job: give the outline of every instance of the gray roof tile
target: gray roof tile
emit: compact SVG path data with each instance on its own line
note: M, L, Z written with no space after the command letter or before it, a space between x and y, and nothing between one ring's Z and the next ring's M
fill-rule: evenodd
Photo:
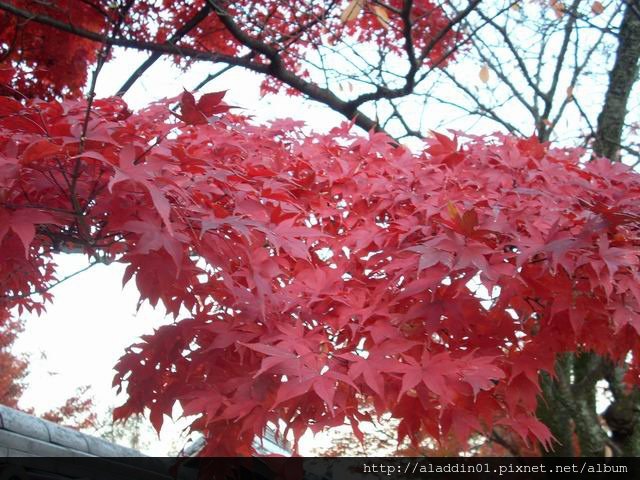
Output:
M88 452L92 455L102 457L133 457L144 456L143 454L135 450L115 444L111 443L99 438L87 435L85 438L88 444Z
M102 439L47 421L40 419L28 414L0 405L0 457L27 454L39 456L88 456L111 457L140 457L144 455L139 451L108 442Z
M2 419L2 429L11 432L17 433L33 439L37 439L46 442L50 441L49 431L43 420L19 411L0 405L0 416Z
M20 451L31 455L56 457L65 456L88 456L86 453L63 447L15 433L4 430L0 430L0 445L7 447L11 451Z
M75 430L62 427L46 421L50 436L51 443L83 452L88 453L89 451L88 443L85 435Z

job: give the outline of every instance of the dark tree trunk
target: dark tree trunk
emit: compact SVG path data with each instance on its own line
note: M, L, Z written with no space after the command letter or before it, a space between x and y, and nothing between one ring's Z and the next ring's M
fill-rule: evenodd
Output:
M620 27L619 42L614 66L609 75L609 85L605 96L603 108L598 119L594 150L597 155L606 157L613 161L618 161L620 150L625 117L627 113L627 104L634 82L637 80L640 54L640 0L629 0L625 9L623 20Z
M613 161L619 160L620 149L624 142L622 138L628 100L633 86L638 77L640 53L640 0L628 0L620 30L620 37L614 65L609 77L609 84L603 107L598 120L594 153L608 158ZM614 397L613 402L604 414L604 418L611 433L611 444L616 455L635 456L640 455L639 398L637 390L630 393L626 392L621 380L622 374L621 369L608 365L606 377Z
M556 366L557 377L553 380L547 375L541 375L542 396L538 413L540 417L549 427L560 444L554 454L567 455L598 456L606 454L629 456L640 456L640 391L627 392L622 382L623 370L592 353L565 355L558 359ZM640 0L629 0L626 5L619 33L619 41L614 64L609 76L609 84L605 96L603 107L598 119L594 145L594 154L615 161L620 160L620 150L623 144L623 132L628 100L634 84L638 77L640 53ZM614 399L603 415L609 435L596 412L597 381L606 379ZM574 443L574 432L578 441Z

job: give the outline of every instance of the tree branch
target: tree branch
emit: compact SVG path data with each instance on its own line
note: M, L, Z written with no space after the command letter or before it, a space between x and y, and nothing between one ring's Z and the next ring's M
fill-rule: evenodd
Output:
M564 59L568 49L571 37L576 21L576 17L570 16L565 26L563 40L557 58L551 84L548 91L544 94L543 99L545 107L541 116L537 121L538 136L542 142L548 140L550 130L545 123L550 121L549 117L553 106L553 99L555 95L564 63ZM570 10L577 10L581 0L574 0Z
M356 124L367 131L372 130L383 131L377 122L360 112L356 106L339 98L331 90L323 88L309 81L304 80L296 74L286 69L277 50L271 46L245 33L233 20L227 11L215 0L206 0L211 5L220 20L235 38L239 42L253 51L266 57L270 60L270 64L264 65L262 73L268 74L306 95L310 98L326 105L350 120L354 119Z
M618 160L619 145L621 144L624 123L624 119L627 113L627 106L630 94L634 84L638 77L640 54L640 16L636 15L633 2L628 2L625 11L620 30L619 41L615 62L609 76L609 84L605 96L603 109L598 117L594 153L598 156L603 156L614 161Z
M166 43L168 45L173 45L192 30L210 14L210 6L207 4L201 9L186 23L172 35ZM147 70L163 55L159 52L154 52L147 60L138 67L119 89L115 95L120 97L124 95L142 75Z
M180 47L170 44L162 44L119 37L110 37L101 33L91 31L75 26L71 23L63 22L44 15L36 14L18 8L5 2L0 1L0 9L22 18L52 27L58 30L73 34L83 38L107 45L134 49L141 51L156 52L167 55L175 55L196 60L227 63L244 67L260 73L267 73L266 65L249 63L245 58L205 51L187 47Z
M378 86L375 92L371 92L365 93L350 101L349 103L353 108L357 108L367 102L385 99L389 100L401 97L412 93L417 83L421 82L425 78L425 74L416 82L416 76L424 60L442 38L456 25L462 22L480 4L481 0L472 0L466 8L458 13L426 46L421 53L420 57L416 59L412 38L410 14L410 9L412 2L405 2L401 14L404 26L405 47L409 60L410 66L409 70L405 76L405 82L403 86L394 90L383 86ZM440 63L454 52L450 51L442 58L437 62Z
M27 298L37 294L41 294L45 293L55 287L80 274L88 270L94 266L103 262L99 261L95 261L90 263L85 267L65 277L58 281L51 284L44 288L34 290L27 293L22 294L10 295L0 295L0 299L7 300L15 300Z
M111 46L119 46L144 51L157 52L163 54L175 55L196 60L225 63L242 67L255 72L270 75L302 93L311 99L323 104L350 120L354 120L355 124L367 131L372 130L382 131L377 122L365 115L352 105L336 96L333 92L301 78L294 73L288 70L278 61L267 64L253 62L246 56L240 57L199 50L187 47L178 47L174 45L134 40L115 36L111 37L77 27L69 23L60 21L43 15L35 14L18 8L5 2L0 2L0 9L21 17L91 40ZM249 42L245 46L255 45L257 52L277 56L277 51L257 40L243 33L238 38L244 38ZM232 24L231 18L221 14L227 24ZM239 30L236 24L233 29Z

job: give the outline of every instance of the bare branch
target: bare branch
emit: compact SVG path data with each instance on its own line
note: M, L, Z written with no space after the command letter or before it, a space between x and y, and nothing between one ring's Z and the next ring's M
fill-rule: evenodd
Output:
M277 51L256 39L248 36L242 32L238 38L243 38L248 42L247 46L254 45L257 52L263 54L267 53L277 60L267 64L253 62L246 56L240 57L204 51L190 48L158 43L132 40L115 36L109 36L79 28L69 23L59 21L43 15L34 14L18 8L4 2L0 2L0 9L21 17L70 33L111 46L113 45L145 51L149 51L175 55L196 60L227 63L227 64L241 66L257 73L268 74L306 95L311 99L326 105L350 120L354 120L356 125L366 130L381 130L376 121L359 111L352 105L336 96L333 92L301 78L293 72L286 70L279 59ZM219 13L227 25L233 23L230 16ZM239 28L235 25L233 29L238 32ZM218 3L212 2L219 8Z
M27 293L22 294L8 295L0 295L0 299L12 301L21 299L28 298L34 295L39 295L47 292L53 288L82 273L103 262L99 261L95 261L90 263L85 267L65 277L60 280L53 283L44 288L34 290Z
M541 116L537 121L538 125L538 137L543 141L548 139L550 131L545 121L549 122L549 118L553 104L553 99L555 95L562 70L564 65L564 61L570 42L572 32L576 22L575 16L570 16L565 25L563 40L557 58L551 84L549 89L543 97L545 106ZM576 10L582 0L575 0L570 8L572 10Z
M633 4L629 2L625 11L621 27L619 43L614 66L609 75L609 85L605 97L604 105L599 116L594 147L594 154L604 156L612 160L617 160L619 148L621 142L624 119L627 113L627 105L632 88L638 77L640 57L640 16L637 15Z
M384 86L378 86L375 92L370 92L363 94L352 100L348 103L355 109L367 102L385 99L390 100L411 94L414 90L416 84L424 80L425 75L421 76L420 80L416 81L416 76L425 59L437 44L452 28L462 22L480 4L481 0L473 0L467 7L456 15L427 45L422 51L419 60L415 56L411 28L410 10L412 3L408 1L404 3L404 7L402 11L402 17L404 26L405 48L409 59L410 67L405 77L405 82L402 87L395 89L390 89ZM453 53L453 49L445 56L437 62L442 63L445 59Z
M172 45L181 39L192 30L210 14L210 6L207 4L201 9L186 23L172 35L165 44ZM149 58L138 67L119 89L115 95L118 96L123 96L143 74L147 70L163 55L159 52L154 52Z

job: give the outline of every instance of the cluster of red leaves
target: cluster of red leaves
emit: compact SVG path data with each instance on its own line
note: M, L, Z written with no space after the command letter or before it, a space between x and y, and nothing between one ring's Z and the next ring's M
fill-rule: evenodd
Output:
M64 404L56 409L50 410L40 416L49 421L71 427L77 429L87 429L96 426L97 415L95 415L93 402L91 398L87 396L88 387L81 387L75 395L67 399Z
M67 33L57 31L34 21L25 20L5 12L0 12L0 61L7 67L16 67L11 86L22 94L31 97L39 96L45 98L63 95L79 96L86 82L88 68L95 61L99 44ZM46 2L35 0L15 0L10 3L35 15L41 14L64 22L68 22L80 28L100 32L106 24L104 16L109 11L108 2L97 2L104 4L105 11L104 15L90 3L73 0Z
M345 29L348 34L362 43L367 42L372 42L393 53L402 54L406 42L405 20L403 16L403 10L406 2L402 0L391 0L382 7L381 2L369 0L356 0L350 3L352 7L355 2L361 7L354 19L345 22ZM448 63L446 52L460 40L455 30L448 27L451 20L441 6L431 1L422 0L411 3L411 10L407 14L411 23L410 33L416 57L426 64L443 66ZM337 43L341 41L342 29L338 28L330 37L330 42ZM442 38L435 38L446 31ZM344 20L344 12L340 19ZM427 54L421 59L423 53Z
M389 8L378 6L376 2L366 0L325 2L291 1L273 0L267 1L244 0L231 3L228 7L234 22L250 37L279 53L284 67L305 78L307 74L300 60L322 45L347 45L355 43L376 45L382 56L390 53L403 54L407 31L401 14L403 2L399 0L388 2ZM410 32L418 58L423 64L445 66L452 57L446 55L457 39L456 30L447 28L450 20L440 6L429 1L421 0L412 2L410 15L411 23ZM215 15L211 15L183 40L185 44L227 54L238 55L242 53L242 46ZM147 13L154 15L161 26L156 37L160 41L194 15L204 2L171 2L164 3L162 8ZM263 81L262 92L267 93L276 92L282 89L282 84L270 76ZM287 94L298 95L299 91L288 89ZM268 58L259 56L258 60L268 62ZM422 59L423 48L427 53Z
M638 244L640 179L625 166L601 160L580 164L580 150L558 149L513 137L473 138L460 147L455 140L436 133L420 155L393 145L385 135L355 136L346 125L325 135L304 136L295 121L278 121L259 127L231 114L209 124L224 109L215 93L198 101L184 94L180 122L169 112L169 100L132 115L119 99L97 100L82 139L86 103L78 101L21 103L5 97L0 99L0 300L4 308L38 308L51 297L30 295L55 283L54 252L79 249L96 259L126 263L125 282L134 278L142 300L162 304L179 320L130 347L117 365L115 384L127 389L128 401L116 411L119 418L147 410L157 429L177 401L208 440L204 455L251 454L251 442L271 422L283 421L294 435L350 422L359 438L358 423L385 411L400 419L398 437L417 443L426 437L466 439L497 425L548 448L552 441L549 430L535 418L540 370L551 371L560 352L591 350L621 362L633 352L627 382L638 383L640 304Z
M229 18L243 34L280 55L283 66L300 76L306 76L301 60L324 42L332 44L342 44L370 42L378 46L382 54L403 52L406 32L400 13L403 1L395 0L388 3L390 8L378 7L366 0L359 0L357 16L345 22L344 13L349 7L350 1L312 2L305 0L272 0L266 1L243 0L232 2L217 2L229 12ZM0 61L18 69L12 87L28 97L54 98L63 94L69 97L79 96L86 81L88 66L94 62L101 44L59 31L33 21L25 21L8 13L0 12ZM43 2L35 0L16 0L8 3L35 15L41 14L85 30L108 36L117 22L125 38L162 44L208 5L205 0L140 0L133 3L124 18L119 18L113 0ZM416 55L423 64L443 66L448 62L442 59L456 41L457 33L448 27L449 20L442 8L428 1L413 1L411 13L411 35L415 43ZM186 47L233 56L245 55L246 48L221 20L212 7L209 15L179 40L171 42L179 47ZM283 86L272 78L266 78L263 87L264 92L276 92ZM269 59L261 54L254 59L258 62L269 63ZM176 61L187 67L189 62L176 56ZM421 49L428 50L422 59ZM292 95L300 92L288 90Z
M23 381L28 369L28 363L25 359L15 355L12 351L12 348L17 336L22 330L22 326L20 322L10 317L8 312L4 310L0 310L0 403L9 407L16 408L25 386Z

